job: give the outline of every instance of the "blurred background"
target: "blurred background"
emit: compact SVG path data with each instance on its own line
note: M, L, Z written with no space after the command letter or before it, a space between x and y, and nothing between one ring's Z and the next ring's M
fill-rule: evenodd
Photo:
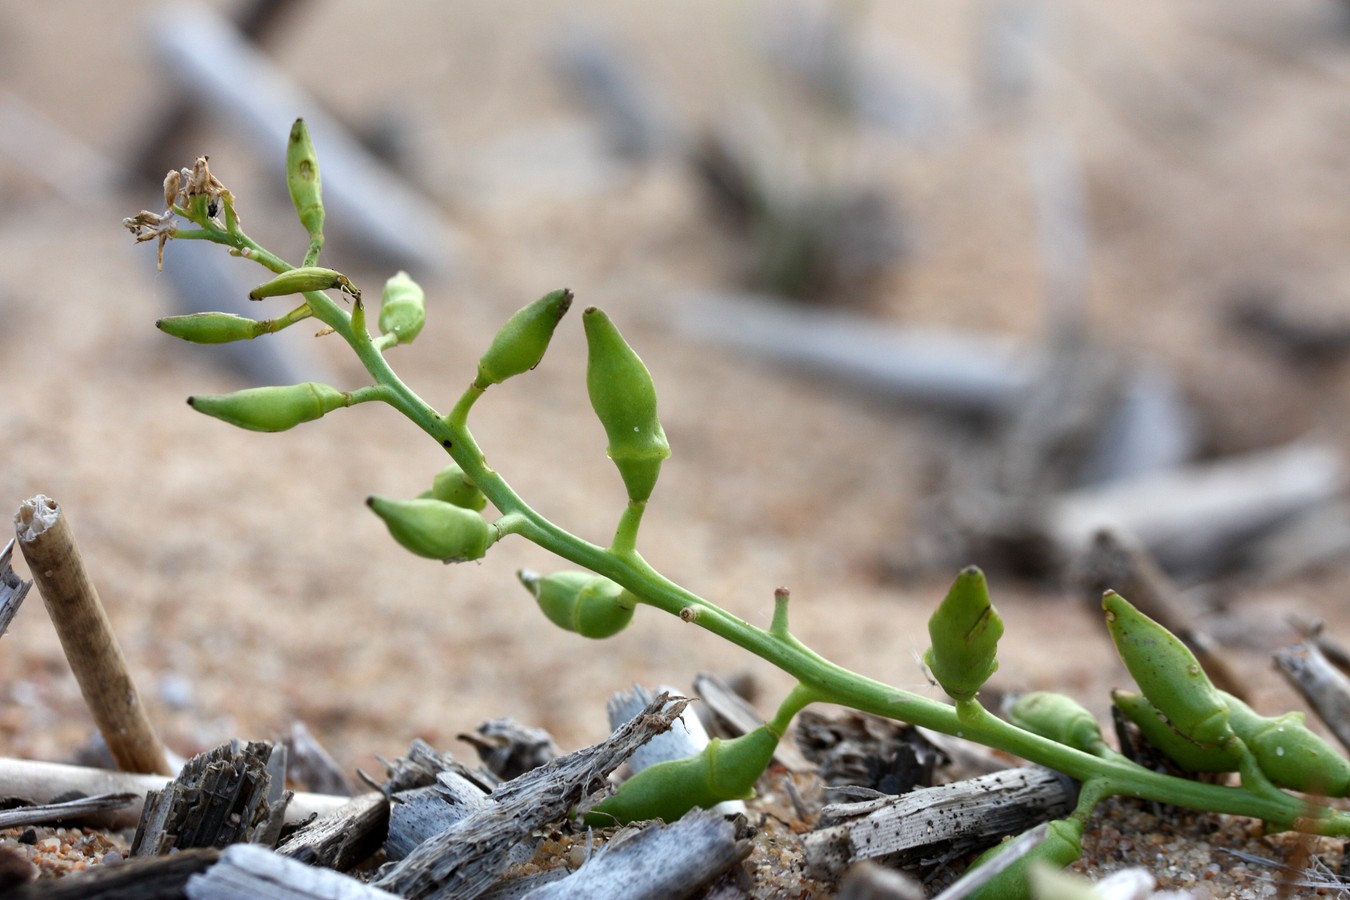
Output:
M1219 642L1258 699L1281 694L1267 655L1315 618L1344 631L1343 589L1350 524L1343 497L1350 334L1350 10L1333 0L1141 2L1098 6L1018 0L880 3L315 3L93 4L0 2L0 332L6 341L0 492L13 505L42 492L64 505L157 725L173 750L187 755L232 737L275 737L302 720L345 766L371 768L418 736L442 747L494 715L548 728L567 749L605 734L604 698L635 681L686 687L698 671L750 678L771 710L789 684L765 664L649 610L623 635L596 645L548 626L513 576L517 567L556 568L544 552L509 540L478 563L449 567L406 556L362 505L367 494L417 495L444 462L439 449L387 409L364 405L280 436L238 432L186 409L186 395L315 379L351 389L365 380L344 346L303 324L237 351L179 345L152 327L166 313L238 307L265 271L216 247L170 242L159 274L153 244L134 245L120 219L162 205L162 175L207 154L254 239L295 261L306 247L281 176L286 130L301 115L314 129L329 208L325 260L370 292L404 268L428 289L428 325L416 343L390 353L397 371L431 404L449 408L499 324L519 306L560 285L609 312L653 370L672 451L644 523L641 552L669 576L753 622L767 625L775 586L791 589L794 631L822 654L884 681L925 693L923 621L961 565L985 566L1008 629L994 690L1065 689L1101 711L1123 675L1110 659L1082 555L1101 525L1144 547L1168 574L1182 615ZM580 325L566 320L542 366L486 396L471 421L491 463L541 512L586 538L606 543L625 499L586 399ZM68 760L92 727L36 594L0 643L0 753Z

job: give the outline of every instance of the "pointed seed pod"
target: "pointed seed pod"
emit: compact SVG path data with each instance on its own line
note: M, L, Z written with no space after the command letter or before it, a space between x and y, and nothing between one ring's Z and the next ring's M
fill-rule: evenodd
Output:
M649 371L602 310L591 307L582 314L588 349L587 386L591 403L608 436L608 454L618 469L632 502L644 502L649 498L657 480L662 462L670 456L670 448L658 418L656 392Z
M486 507L486 497L455 462L444 467L435 477L429 496L446 503L479 512Z
M1181 640L1155 621L1140 612L1114 591L1108 591L1102 600L1107 625L1120 657L1145 697L1166 719L1173 730L1201 745L1224 747L1237 739L1229 723L1229 709L1219 691L1211 682L1194 655Z
M1292 712L1276 717L1262 717L1236 696L1222 692L1230 711L1230 719L1233 729L1254 755L1263 773L1277 786L1296 791L1343 798L1350 792L1350 763L1327 742L1307 727L1302 713Z
M376 495L368 498L367 504L385 523L392 537L406 549L417 555L446 562L454 562L480 559L485 555L489 534L489 526L485 519L476 512L434 499L396 499Z
M1014 900L1031 897L1028 875L1029 869L1035 864L1045 864L1060 869L1077 861L1082 855L1081 841L1085 825L1075 817L1050 821L1043 840L1006 869L981 885L969 896L969 900ZM999 844L980 855L970 868L974 869L995 857L1004 849L1004 844Z
M300 117L294 123L289 136L286 159L288 189L301 223L312 238L322 236L325 214L322 201L321 178L316 154L306 124Z
M928 623L931 645L923 659L938 684L956 701L970 700L999 666L996 657L997 643L1003 632L1003 623L990 601L984 574L972 565L961 572Z
M1111 692L1113 702L1139 729L1145 740L1184 770L1191 773L1233 772L1238 770L1242 761L1240 748L1235 741L1224 744L1204 743L1181 733L1171 724L1170 720L1140 693L1116 690Z
M252 319L222 312L203 312L162 318L156 322L156 327L167 334L186 341L199 344L219 344L251 339L263 333L264 324Z
M306 266L292 269L277 275L272 279L249 292L249 299L258 300L269 297L287 295L312 291L322 291L336 288L358 297L360 293L346 276L332 269L314 266Z
M585 825L600 827L652 819L673 822L695 807L709 808L727 800L748 799L754 796L754 784L767 768L779 739L766 725L754 730L731 740L713 739L699 754L685 759L663 762L644 769L622 784L616 793L593 807L583 818Z
M1099 725L1091 713L1072 698L1062 694L1046 691L1035 691L1020 696L1008 711L1008 718L1015 724L1035 734L1088 753L1094 753L1103 743Z
M332 411L350 405L350 396L328 385L314 382L306 382L296 385L253 388L222 395L197 395L188 398L188 403L193 409L244 429L266 432L283 431L305 422L313 421Z
M425 292L405 271L400 271L387 280L382 292L381 305L378 320L381 331L386 334L393 334L399 344L410 344L422 330L425 320Z
M533 369L538 365L545 353L558 323L570 307L574 296L568 288L551 292L517 311L501 328L480 360L475 385L482 389Z
M562 571L544 577L528 570L521 570L517 576L535 598L541 610L555 625L588 638L601 639L610 637L626 628L631 621L638 601L636 597L608 578L583 571Z

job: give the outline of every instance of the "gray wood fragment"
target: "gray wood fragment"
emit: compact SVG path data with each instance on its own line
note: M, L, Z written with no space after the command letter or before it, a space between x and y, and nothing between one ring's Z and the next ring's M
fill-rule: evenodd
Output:
M935 770L951 761L912 725L850 710L830 713L805 710L797 716L796 728L797 742L806 758L812 761L826 787L858 786L892 795L902 794L914 788L932 786Z
M383 794L372 792L354 798L338 809L304 826L288 837L276 850L281 855L311 865L342 871L347 871L372 856L379 848L387 832L390 816L390 804Z
M284 742L287 752L287 769L286 776L289 781L300 784L313 791L336 796L352 796L354 791L351 783L336 761L311 733L302 721L294 721Z
M717 812L697 809L671 825L650 824L631 836L621 840L617 837L569 876L526 894L527 900L564 900L576 897L637 897L668 900L693 896L750 853L751 847L749 840L737 839L734 826Z
M1345 748L1350 749L1350 679L1332 664L1317 646L1314 638L1281 649L1275 653L1276 666L1286 679L1304 698Z
M459 739L471 744L476 749L483 764L497 777L506 781L542 765L558 755L559 751L548 731L523 725L504 717L486 721L477 726L474 734L459 734Z
M10 539L0 551L0 635L5 634L33 583L20 578L14 571L11 564L14 539Z
M217 863L205 872L190 876L183 891L189 900L395 900L395 896L338 872L309 866L256 845L237 844L225 849Z
M140 800L140 795L133 793L111 793L50 803L0 810L0 828L9 828L82 819L91 815L124 808Z
M563 819L585 797L604 785L606 776L625 761L639 745L670 728L685 707L687 700L672 700L664 693L640 714L598 745L557 758L498 787L492 792L493 807L470 815L421 845L406 858L383 869L374 884L409 898L475 896L496 881L511 861L510 851L527 835L549 823Z
M837 900L923 900L926 896L921 883L904 873L880 865L871 861L865 860L851 866L840 885Z
M468 815L488 809L493 805L486 792L473 783L454 772L442 772L436 785L406 790L393 795L388 836L384 846L389 861L400 861L421 844Z
M420 739L413 739L407 757L401 757L392 762L382 760L387 770L387 780L382 787L385 793L391 795L409 789L434 785L442 773L452 772L474 784L486 794L501 783L497 776L483 769L471 769L459 762L448 752L439 751Z
M918 789L903 795L827 806L822 812L816 830L803 839L805 857L813 872L825 877L837 877L851 864L864 858L902 865L952 852L961 853L983 848L999 838L1025 830L1031 824L1067 814L1073 807L1078 790L1068 778L1046 768L1027 766L936 787Z

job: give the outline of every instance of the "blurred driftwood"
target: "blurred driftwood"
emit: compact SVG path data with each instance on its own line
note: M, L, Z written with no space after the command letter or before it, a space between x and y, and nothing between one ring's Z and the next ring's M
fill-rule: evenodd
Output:
M20 607L33 583L19 577L12 568L12 552L15 539L9 539L0 552L0 636L4 635Z
M223 850L218 861L208 869L189 878L183 891L188 900L238 900L245 897L257 900L386 900L396 900L396 896L335 871L313 867L278 854L264 847L247 844L235 844Z
M186 896L185 887L190 877L211 868L221 856L221 851L214 848L200 848L164 856L130 859L118 864L97 866L82 872L73 872L59 879L42 879L11 889L4 894L6 900L178 900Z
M340 796L352 796L354 791L351 783L328 751L317 741L302 721L293 722L289 733L284 740L287 764L286 777L288 781L300 784L314 792Z
M13 828L22 826L63 822L87 818L93 815L111 812L125 808L141 800L140 794L125 792L98 795L42 804L22 806L0 810L0 828Z
M1301 642L1281 649L1275 655L1275 662L1280 672L1304 698L1345 748L1350 749L1350 678L1330 663L1316 644L1317 637L1313 636Z
M922 883L906 874L868 860L864 860L850 866L839 886L838 900L925 900L926 896Z

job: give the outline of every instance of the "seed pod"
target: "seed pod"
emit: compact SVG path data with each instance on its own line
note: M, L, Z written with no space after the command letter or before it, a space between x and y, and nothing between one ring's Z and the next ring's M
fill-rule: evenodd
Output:
M608 638L621 631L631 622L638 601L635 596L610 579L589 572L563 571L544 577L528 570L520 570L518 577L534 596L541 610L555 625L585 637L596 639Z
M292 269L277 275L272 279L249 292L250 300L258 300L268 297L287 295L312 291L319 291L337 288L347 293L359 297L360 293L346 276L332 269L314 266L307 266Z
M959 701L972 699L998 666L996 657L997 643L1003 632L1003 622L990 602L984 575L980 569L970 566L959 574L945 598L927 623L932 645L925 654L924 661L935 679L952 698Z
M1085 752L1095 752L1103 743L1099 726L1092 714L1073 699L1063 694L1045 691L1037 691L1021 695L1008 711L1008 718L1015 724L1033 733Z
M1050 821L1044 839L1010 866L969 894L969 900L1019 900L1031 897L1027 871L1035 864L1045 864L1061 869L1078 860L1082 853L1081 840L1085 825L1075 817ZM985 863L1003 851L1005 845L999 844L980 855L972 865L973 869Z
M316 154L304 119L298 118L294 123L289 136L286 159L288 189L301 223L313 239L322 237L325 214L321 194L321 178Z
M381 331L386 334L393 334L399 344L410 344L421 331L425 322L425 295L423 290L405 271L401 271L388 279L382 291L381 306L378 321Z
M314 382L306 382L296 385L253 388L222 395L197 395L188 398L188 403L193 409L244 429L266 432L283 431L305 422L313 421L332 411L350 405L350 396L328 385Z
M429 495L435 499L457 506L475 511L481 511L486 505L486 497L461 469L458 464L452 463L445 467L436 475Z
M417 555L446 562L454 562L479 559L485 555L489 533L489 525L479 513L437 500L420 498L408 500L371 496L366 504L383 519L391 535L402 546Z
M1117 690L1112 692L1113 701L1129 720L1135 724L1149 744L1165 755L1185 771L1192 773L1237 771L1241 764L1241 749L1234 741L1221 745L1200 742L1183 734L1172 725L1169 719L1141 694Z
M547 294L517 311L501 328L480 360L475 384L482 389L533 369L538 365L545 353L558 323L570 307L574 296L569 289L560 289Z
M1306 726L1302 712L1293 712L1277 717L1262 717L1241 700L1225 692L1233 729L1251 751L1262 771L1271 782L1282 788L1325 796L1343 797L1350 793L1350 763L1329 744Z
M650 372L602 310L591 307L582 314L588 349L587 385L591 403L608 436L608 454L618 469L632 502L644 502L649 498L658 477L661 464L670 454L670 448L657 415L657 398Z
M1229 723L1229 709L1217 688L1212 684L1193 654L1181 640L1135 608L1113 591L1107 591L1103 599L1106 622L1121 659L1147 699L1166 719L1173 730L1201 745L1224 747L1237 739Z
M263 323L241 316L220 312L203 312L162 318L156 322L156 327L174 337L197 344L219 344L255 338L264 332Z
M727 800L746 799L754 796L754 785L770 763L779 738L766 725L731 740L713 739L699 754L685 759L662 762L642 770L623 784L615 794L594 806L582 819L587 826L600 827L652 819L673 822L695 807L709 808Z

